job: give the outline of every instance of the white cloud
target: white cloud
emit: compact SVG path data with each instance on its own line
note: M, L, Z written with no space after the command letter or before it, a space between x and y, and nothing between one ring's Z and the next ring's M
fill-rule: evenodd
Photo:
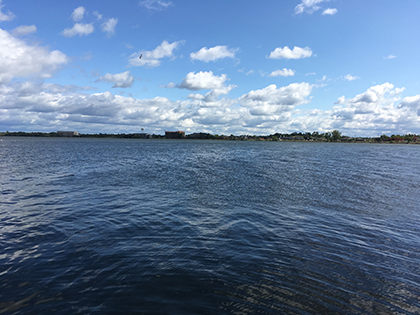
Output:
M23 36L29 34L34 33L38 30L37 29L35 25L25 26L27 25L22 25L12 30L11 34L14 36Z
M312 50L308 47L303 48L295 46L292 51L287 45L283 48L278 47L270 53L269 58L272 59L296 59L307 58L312 56Z
M384 99L384 95L392 90L394 86L388 82L381 85L372 86L365 92L356 96L355 98L347 100L350 104L354 104L354 105L358 104L363 106L364 104L373 105L380 103Z
M235 85L230 85L228 86L222 86L222 87L210 90L209 92L205 94L203 99L204 103L203 102L202 106L214 106L216 107L221 105L217 101L220 95L225 95L229 94L232 89L236 87Z
M85 11L85 8L83 6L79 6L81 7L76 8L71 15L71 18L75 21L77 22L83 19Z
M112 74L108 73L104 76L101 77L94 82L100 82L102 81L107 82L114 83L113 89L114 88L126 88L131 87L134 81L134 76L130 74L130 70L125 72L116 74Z
M197 73L192 72L188 73L179 86L179 88L184 89L192 90L213 89L221 88L224 84L227 79L226 73L219 76L214 75L212 71L204 72L201 71Z
M171 82L166 85L164 85L161 87L168 88L176 88L177 86L175 83Z
M323 15L335 15L337 13L337 9L335 8L328 8L324 10L322 14Z
M157 47L152 51L140 51L132 54L129 58L129 65L134 66L139 66L156 67L160 65L162 58L169 57L173 57L173 50L179 47L184 41L179 41L171 43L171 44L166 41L163 41L162 44ZM138 56L142 55L141 60Z
M391 54L383 58L386 60L392 59L396 58L396 56Z
M239 49L228 49L227 46L217 46L210 48L204 47L199 50L199 51L195 53L191 53L190 56L192 60L198 60L206 62L213 61L224 58L234 58L235 56L235 52Z
M152 99L137 99L115 95L109 92L91 94L75 93L57 93L43 90L43 86L32 86L30 93L22 94L20 87L6 89L1 95L4 99L0 103L0 125L12 129L29 123L32 127L36 126L37 130L58 130L66 127L73 130L83 131L92 128L100 132L124 132L128 129L132 131L138 131L139 126L147 126L151 128L170 128L174 126L192 123L185 118L185 106L179 102L173 102L163 97L156 97Z
M396 88L389 92L390 95L393 96L398 96L406 89L403 87L401 88Z
M291 69L282 68L284 69L280 70L277 70L272 72L269 76L270 77L282 76L286 77L289 76L293 76L295 75L295 71Z
M417 116L420 116L420 95L415 95L417 96L407 97L404 98L399 106L401 108L405 107L409 108L417 113Z
M81 36L83 35L87 35L91 34L94 30L93 24L91 23L89 24L77 23L70 29L66 28L62 33L65 37L72 37L77 35Z
M96 16L97 20L101 20L103 16L103 15L98 12L99 11L95 11L94 10L93 15Z
M348 135L357 134L371 136L379 135L384 129L394 133L420 132L420 95L405 97L399 106L395 107L403 88L396 88L390 83L369 87L365 92L348 99L343 96L339 98L339 104L328 110L315 109L307 110L297 107L310 101L312 89L316 86L305 83L296 83L282 87L271 85L259 90L250 91L237 98L216 98L209 93L217 90L211 90L206 95L190 94L188 100L180 101L171 101L163 96L150 99L139 99L117 95L107 92L88 94L76 92L85 88L47 84L36 84L28 82L17 82L7 85L0 85L0 125L7 130L39 130L52 131L64 128L91 133L102 132L106 133L137 132L140 126L152 133L163 133L163 129L180 129L189 132L204 132L230 134L268 134L278 132L309 131L318 131L323 132L337 129ZM221 90L230 89L223 77L213 75L206 81L198 84L194 79L188 80L190 87L217 87Z
M254 70L250 70L248 71L245 73L245 70L243 67L242 69L238 69L238 72L243 73L248 76L249 75L253 74L254 72Z
M37 76L43 78L49 78L61 66L67 63L69 60L67 56L58 50L50 51L46 48L37 46L30 46L23 41L12 36L6 31L0 29L0 84L8 83L15 77L20 77Z
M150 10L156 10L158 11L163 10L172 5L173 4L171 1L155 0L142 0L144 1L140 1L138 5L143 6Z
M370 87L367 91L349 99L345 99L344 96L340 97L336 103L344 105L335 107L331 111L331 117L334 122L335 129L351 130L352 133L374 133L383 130L398 130L402 132L414 129L419 130L419 124L420 120L416 113L417 109L416 106L412 107L409 105L415 104L416 98L405 98L399 107L393 106L400 99L399 95L405 88L396 88L388 82L383 84Z
M302 0L302 2L295 7L295 12L296 14L300 14L304 12L306 12L309 14L311 14L316 11L320 9L320 7L318 4L329 1L330 0Z
M115 28L118 22L118 19L114 18L111 18L106 21L107 22L102 23L101 28L103 32L107 33L108 37L110 37L115 34Z
M295 106L309 102L307 98L310 94L312 89L312 85L305 83L294 83L287 86L276 88L278 87L274 84L260 90L250 91L249 93L242 95L239 99L240 104L245 107L250 108L250 115L267 115L278 114L285 111L289 111L295 108Z
M359 77L355 76L350 75L352 74L347 74L347 75L343 77L343 79L349 81L353 81L359 79Z
M1 4L2 0L0 0L0 22L10 21L14 19L15 17L15 15L11 12L9 10L7 14L2 12L2 8L5 6Z
M345 96L342 96L338 98L336 103L334 104L343 104L345 101Z
M212 102L216 101L219 96L228 94L232 89L236 87L235 85L226 86L225 83L227 79L226 73L219 76L214 75L212 71L206 72L201 72L201 71L197 73L191 72L183 79L182 83L176 86L181 89L186 89L195 91L202 90L212 90L205 95L195 94L190 94L188 98L195 99L201 99L207 102Z

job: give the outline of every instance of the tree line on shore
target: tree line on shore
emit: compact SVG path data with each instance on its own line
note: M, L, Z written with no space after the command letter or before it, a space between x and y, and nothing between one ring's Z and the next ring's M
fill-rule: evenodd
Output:
M420 136L415 134L396 135L394 134L390 136L384 135L377 137L355 137L343 136L339 130L333 130L335 131L322 133L316 132L309 132L277 133L269 135L263 135L259 136L255 135L222 135L206 133L201 132L197 133L188 134L182 139L221 140L257 141L308 141L331 142L384 142L401 143L420 142ZM142 133L135 133L127 134L123 133L115 134L100 133L92 134L87 134L79 133L76 137L87 138L117 138L140 139L165 139L165 135L161 135ZM60 137L64 136L57 132L22 132L24 131L12 132L7 131L0 133L0 136L14 136L47 137Z

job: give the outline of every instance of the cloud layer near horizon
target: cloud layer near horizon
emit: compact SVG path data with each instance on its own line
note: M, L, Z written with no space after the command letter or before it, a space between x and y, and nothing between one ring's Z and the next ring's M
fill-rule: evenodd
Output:
M305 82L279 87L273 84L258 90L253 90L236 98L206 99L206 95L183 101L172 101L164 97L157 97L150 99L138 99L117 95L110 92L87 94L83 91L84 87L43 84L26 82L0 85L0 124L8 130L25 130L29 126L38 131L49 131L57 129L75 129L81 132L88 132L93 129L97 132L138 132L140 127L155 133L162 133L162 129L183 130L187 132L205 132L231 134L268 134L278 132L305 131L326 131L338 129L348 134L366 134L373 135L385 132L391 133L395 130L410 132L417 129L420 122L420 95L404 98L401 102L399 96L403 89L395 88L390 82L374 86L350 99L340 98L340 103L329 110L312 109L304 110L298 107L310 101L312 90L318 88ZM216 77L216 81L196 83L193 75L187 76L183 83L184 87L192 90L207 89L215 90L224 88L225 76ZM105 75L103 80L111 82L119 82L112 74L107 80Z

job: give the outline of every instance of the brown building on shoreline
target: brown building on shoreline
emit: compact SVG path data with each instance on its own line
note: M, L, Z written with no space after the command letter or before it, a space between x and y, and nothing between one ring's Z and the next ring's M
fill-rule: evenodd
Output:
M181 139L185 138L185 132L183 131L166 131L165 134L165 138L168 139Z
M57 134L62 137L70 137L79 136L79 133L75 131L57 131Z

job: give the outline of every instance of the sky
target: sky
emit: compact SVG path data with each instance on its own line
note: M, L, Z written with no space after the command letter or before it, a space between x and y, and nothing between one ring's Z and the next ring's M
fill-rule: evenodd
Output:
M134 1L98 0L83 1L71 0L0 0L0 131L51 132L61 130L77 131L81 133L141 133L162 134L166 131L205 132L222 135L267 135L276 133L340 131L347 136L372 136L413 133L420 134L420 1L414 0L139 0Z

